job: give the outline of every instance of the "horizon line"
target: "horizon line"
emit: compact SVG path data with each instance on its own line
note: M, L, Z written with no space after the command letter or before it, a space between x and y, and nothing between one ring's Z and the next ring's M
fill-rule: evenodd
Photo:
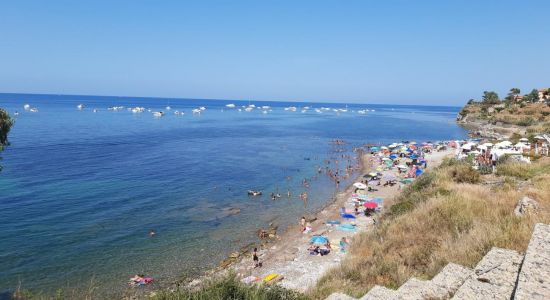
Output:
M109 95L101 95L79 94L67 94L45 93L32 93L24 92L26 93L12 92L0 92L0 94L9 95L39 95L62 96L92 97L105 97L128 98L142 98L174 100L196 100L219 101L247 101L268 102L291 103L316 103L335 104L370 105L385 105L408 106L416 106L439 107L461 107L464 105L440 105L418 104L405 104L385 103L343 102L339 103L335 102L317 101L274 100L246 99L234 99L202 98L171 97L147 96L131 96Z

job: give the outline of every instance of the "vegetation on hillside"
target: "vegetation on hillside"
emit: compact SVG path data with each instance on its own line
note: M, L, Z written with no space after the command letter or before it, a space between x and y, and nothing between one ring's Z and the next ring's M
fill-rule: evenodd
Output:
M467 122L473 120L485 120L492 124L512 125L524 128L526 133L534 135L544 133L550 133L550 90L542 91L543 99L539 98L539 91L535 89L525 95L520 95L520 90L516 88L512 88L506 97L501 100L496 92L490 91L485 91L480 102L471 98L459 113L461 119Z
M510 248L521 252L526 250L535 222L550 223L550 165L550 159L546 158L531 164L522 164L511 162L505 162L500 165L496 175L481 175L465 163L452 160L447 160L439 167L422 175L396 199L389 212L372 230L356 235L349 254L340 266L328 272L308 294L313 298L322 299L337 290L359 298L376 284L392 288L397 288L411 277L430 279L440 271L447 263L452 262L472 267L493 247ZM518 217L513 212L518 200L526 195L534 199L541 205L537 213Z
M7 111L1 108L0 109L0 152L4 150L5 147L9 145L8 136L9 133L14 123L14 121L10 116ZM2 166L0 164L0 171L2 170ZM0 159L1 161L1 156Z
M214 300L237 299L264 300L293 300L308 299L303 294L277 286L255 285L251 286L240 282L233 274L227 277L210 283L197 290L189 290L183 289L174 291L166 290L162 290L156 293L151 299L156 300Z

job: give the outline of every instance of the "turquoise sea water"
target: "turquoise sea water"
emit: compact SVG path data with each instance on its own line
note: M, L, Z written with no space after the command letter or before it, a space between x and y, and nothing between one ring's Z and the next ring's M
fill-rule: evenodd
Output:
M348 104L346 112L324 111L318 114L313 108L346 108L346 104L265 102L73 96L0 94L0 107L19 114L10 136L11 146L2 153L4 170L0 173L0 292L16 288L19 280L26 289L51 290L61 287L87 285L92 277L103 292L123 289L128 278L137 273L145 273L165 282L182 274L195 274L215 265L229 253L248 243L257 241L254 231L273 222L281 227L319 209L330 200L336 189L335 184L325 176L314 177L325 160L336 158L330 141L337 138L347 140L346 150L368 143L388 143L405 140L432 141L464 138L466 133L453 122L459 107L445 107ZM135 114L126 110L108 111L109 106L142 107L168 112L163 118L154 118L150 112ZM224 107L228 104L270 106L272 110L265 114L257 109L247 112ZM301 185L304 178L311 179L307 208L297 196L306 189ZM272 201L267 194L277 191L285 194L290 189L293 197ZM245 193L249 189L263 190L264 197L251 198ZM27 103L39 110L35 113L25 111L22 106ZM201 115L192 115L191 108L206 107ZM240 208L240 214L230 215L227 208ZM153 239L147 235L152 228L158 233ZM284 109L289 106L299 107L295 113ZM356 112L364 109L374 110L363 115ZM75 107L81 103L87 106L81 111ZM312 107L307 112L301 113L302 106ZM174 115L175 110L186 112L183 116Z

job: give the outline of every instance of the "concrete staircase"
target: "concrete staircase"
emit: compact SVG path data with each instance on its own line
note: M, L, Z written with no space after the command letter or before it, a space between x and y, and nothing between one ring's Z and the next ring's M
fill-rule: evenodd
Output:
M431 280L422 280L412 277L395 291L381 286L375 286L359 300L419 300L452 299L462 300L467 299L502 299L527 300L550 299L550 225L536 224L532 237L525 255L521 255L515 251L498 248L491 249L476 266L474 270L466 267L451 263L446 266ZM326 298L330 300L354 300L357 299L341 293L335 293Z

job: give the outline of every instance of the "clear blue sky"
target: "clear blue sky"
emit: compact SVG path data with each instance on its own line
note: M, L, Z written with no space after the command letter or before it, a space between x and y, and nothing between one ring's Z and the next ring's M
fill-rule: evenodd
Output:
M0 1L0 92L10 92L241 99L459 105L487 90L495 90L502 96L511 87L520 87L524 93L531 89L550 86L550 1L236 1L31 1Z

